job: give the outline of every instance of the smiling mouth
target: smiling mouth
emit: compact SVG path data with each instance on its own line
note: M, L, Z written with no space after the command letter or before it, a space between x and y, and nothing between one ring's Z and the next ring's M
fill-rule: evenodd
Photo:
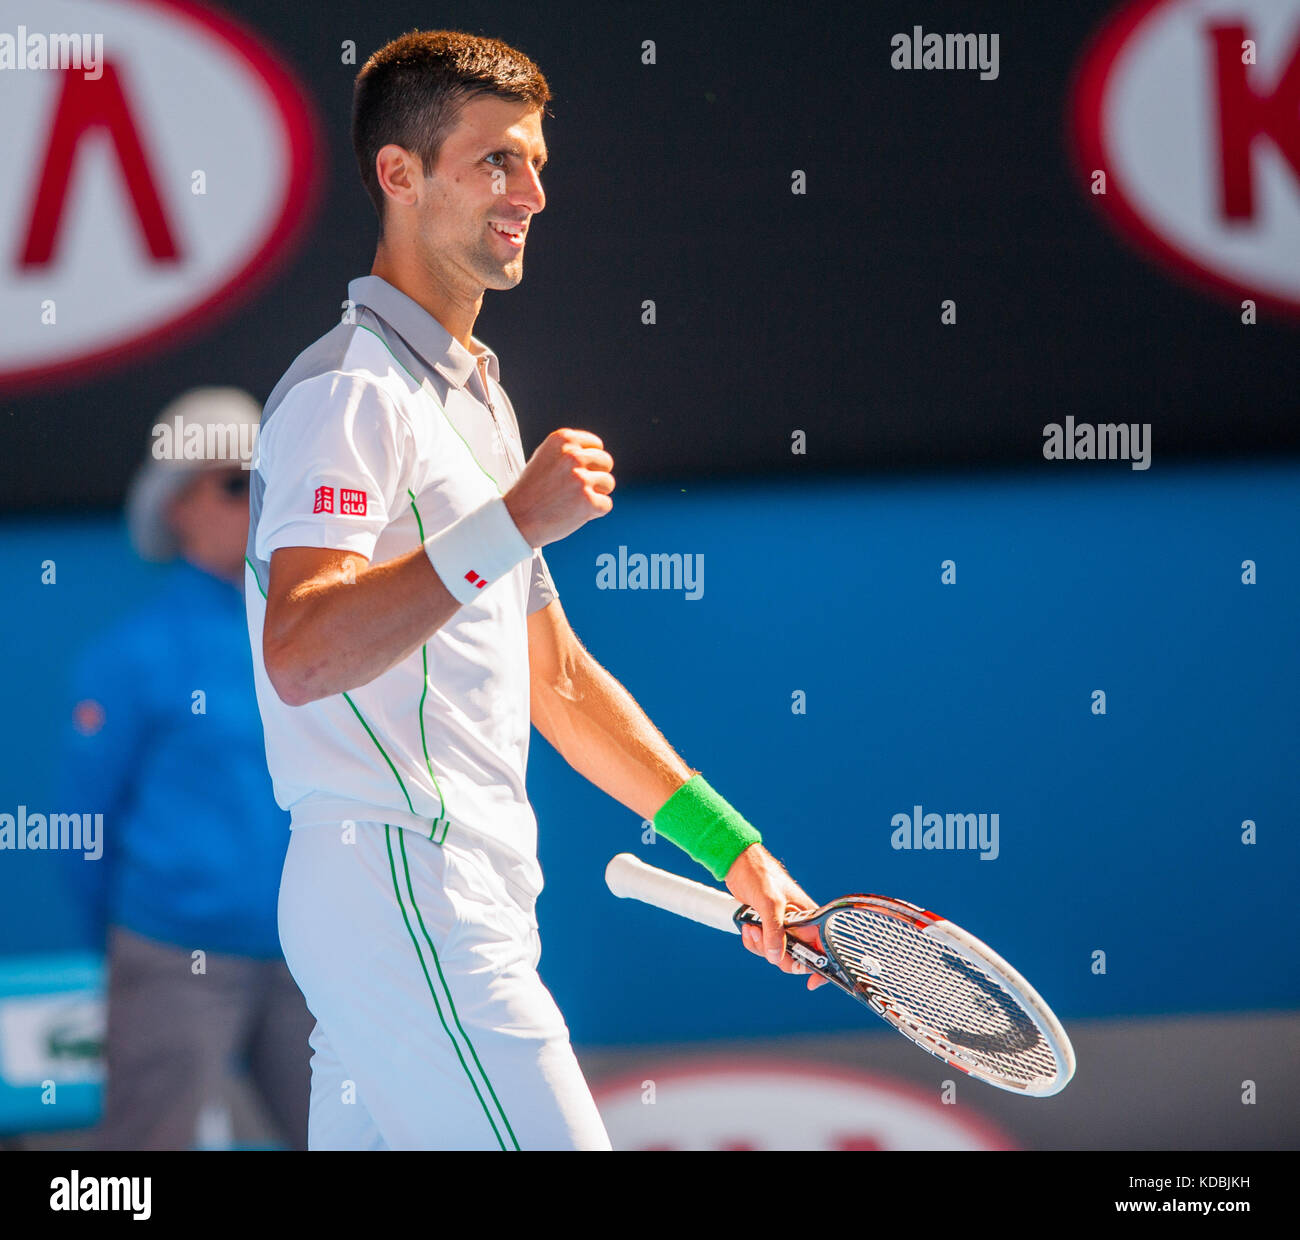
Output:
M490 221L489 225L492 231L503 239L507 244L516 249L522 249L527 231L526 225L520 224L512 224Z

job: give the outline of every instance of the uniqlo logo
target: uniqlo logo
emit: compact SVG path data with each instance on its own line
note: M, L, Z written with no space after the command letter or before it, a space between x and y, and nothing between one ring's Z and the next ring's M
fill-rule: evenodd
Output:
M340 513L344 515L366 516L367 511L367 497L365 491L340 488Z
M313 513L334 513L335 507L334 488L327 486L316 487Z

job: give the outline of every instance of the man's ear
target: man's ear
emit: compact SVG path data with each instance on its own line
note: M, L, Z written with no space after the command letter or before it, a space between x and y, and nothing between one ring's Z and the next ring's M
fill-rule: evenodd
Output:
M391 143L382 147L376 154L376 174L381 190L389 201L386 205L386 214L393 204L412 205L418 196L418 182L424 178L420 158L405 148Z

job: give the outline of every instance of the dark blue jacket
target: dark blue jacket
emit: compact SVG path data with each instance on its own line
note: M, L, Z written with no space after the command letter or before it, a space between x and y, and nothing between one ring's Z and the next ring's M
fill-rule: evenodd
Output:
M186 948L267 958L280 955L276 918L278 885L289 834L289 816L276 806L267 768L242 596L237 588L181 562L173 567L161 594L99 638L85 651L74 672L61 804L74 813L103 813L103 857L89 861L79 853L63 853L92 937L100 939L107 924L116 924L154 939Z

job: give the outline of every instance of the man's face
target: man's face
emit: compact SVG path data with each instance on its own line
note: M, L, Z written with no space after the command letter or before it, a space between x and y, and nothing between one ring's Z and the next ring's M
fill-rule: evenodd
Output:
M420 199L419 238L431 266L456 282L467 281L480 288L510 289L522 280L525 242L530 219L546 205L539 174L547 158L539 109L485 95L464 105L457 125L442 146Z
M226 468L215 467L203 470L173 502L170 517L185 559L215 575L234 580L240 580L249 521L249 472L238 467Z

